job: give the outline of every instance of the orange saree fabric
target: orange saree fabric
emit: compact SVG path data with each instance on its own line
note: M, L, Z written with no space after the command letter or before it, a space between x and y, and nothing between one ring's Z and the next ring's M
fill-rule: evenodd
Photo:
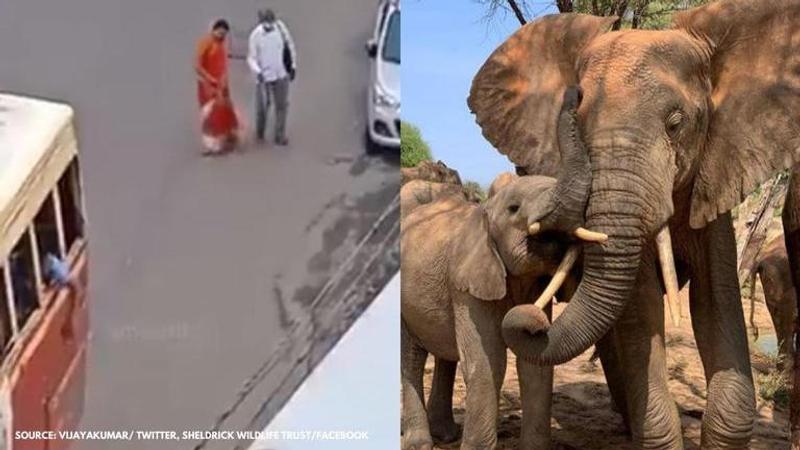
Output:
M234 108L230 98L227 80L227 52L224 41L220 41L208 34L199 42L196 55L198 64L214 79L219 81L219 85L213 85L202 80L198 80L198 100L201 108L202 118L202 129L204 141L211 150L218 150L222 144L221 140L231 138L238 127L238 122ZM218 95L218 89L222 89L222 95Z
M202 38L198 44L197 53L197 59L198 65L204 69L211 77L223 83L220 87L227 92L227 51L223 42L219 41L209 34ZM217 87L210 84L202 80L198 80L198 99L201 107L204 106L215 97Z

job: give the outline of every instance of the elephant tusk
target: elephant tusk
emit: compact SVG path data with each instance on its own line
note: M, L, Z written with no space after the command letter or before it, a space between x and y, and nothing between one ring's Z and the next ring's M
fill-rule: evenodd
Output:
M528 234L532 236L537 234L540 230L541 226L540 222L535 222L528 227Z
M681 315L678 284L672 248L671 239L668 225L665 225L659 232L656 237L656 245L667 297L667 303L672 323L676 327L680 325L681 319Z
M605 243L608 239L608 235L604 233L592 231L582 227L578 227L574 232L574 235L578 238L584 241L600 243Z
M545 289L535 302L534 305L541 309L544 309L554 296L565 280L569 272L576 261L580 250L580 245L573 245L568 250L550 281Z

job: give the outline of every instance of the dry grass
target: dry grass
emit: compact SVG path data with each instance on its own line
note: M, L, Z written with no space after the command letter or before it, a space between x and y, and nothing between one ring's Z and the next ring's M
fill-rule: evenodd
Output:
M684 360L680 359L674 362L674 364L668 367L668 372L670 379L682 380L685 376L686 369L689 363Z
M766 374L757 374L757 382L759 395L762 399L773 402L776 406L784 408L788 407L791 389L786 378L783 373L776 370Z
M671 334L666 336L665 342L665 346L668 348L680 345L684 345L686 342L685 336L681 334Z

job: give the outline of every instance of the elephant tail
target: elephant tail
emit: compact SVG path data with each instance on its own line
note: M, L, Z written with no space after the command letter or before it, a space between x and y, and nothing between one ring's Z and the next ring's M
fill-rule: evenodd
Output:
M750 294L750 307L749 322L753 337L754 341L759 339L759 330L755 322L755 305L756 277L760 271L760 267L758 265L751 273L749 278Z

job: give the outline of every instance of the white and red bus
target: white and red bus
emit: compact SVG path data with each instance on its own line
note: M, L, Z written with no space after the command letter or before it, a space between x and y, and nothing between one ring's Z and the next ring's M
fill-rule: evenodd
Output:
M0 355L0 449L15 450L64 449L70 444L66 440L13 440L17 432L75 430L83 412L88 322L86 296L87 262L84 207L72 108L67 105L15 95L0 93ZM63 272L69 274L69 284L55 285L48 282L45 261L52 262L56 257Z

